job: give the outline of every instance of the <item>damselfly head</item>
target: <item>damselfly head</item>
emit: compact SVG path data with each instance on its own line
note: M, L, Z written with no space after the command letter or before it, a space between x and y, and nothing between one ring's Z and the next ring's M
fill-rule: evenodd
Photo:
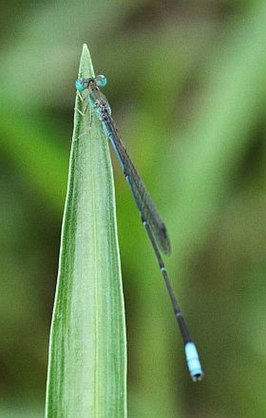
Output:
M89 87L90 84L99 87L105 87L107 83L107 78L103 75L98 75L94 78L93 77L89 78L81 78L77 80L76 81L75 85L76 89L80 92L82 92Z

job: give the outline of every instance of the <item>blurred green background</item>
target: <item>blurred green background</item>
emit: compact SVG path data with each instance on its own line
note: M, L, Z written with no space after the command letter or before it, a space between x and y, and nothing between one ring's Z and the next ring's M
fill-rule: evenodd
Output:
M266 324L265 320L266 302L266 148L265 144L266 54L266 4L264 0L115 1L85 1L73 2L67 1L12 1L1 4L0 116L1 200L0 361L0 417L43 417L49 329L56 281L61 222L63 210L73 121L74 87L83 42L88 43L96 72L105 74L109 81L105 91L121 134L168 227L174 251L166 263L193 336L198 345L206 376L201 384L193 384L187 375L182 346L165 289L146 235L118 163L114 157L118 225L126 305L128 346L128 389L129 417L177 418L182 417L266 417Z

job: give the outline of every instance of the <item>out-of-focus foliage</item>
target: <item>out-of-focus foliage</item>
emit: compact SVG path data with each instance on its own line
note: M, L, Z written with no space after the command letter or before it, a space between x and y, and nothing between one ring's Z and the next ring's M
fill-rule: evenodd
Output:
M129 417L261 417L266 415L265 378L266 355L265 351L266 261L266 158L265 135L266 3L262 0L236 1L218 0L106 2L102 1L66 2L11 2L2 5L0 74L1 78L0 110L1 194L0 215L1 219L0 344L1 397L0 417L43 416L48 338L57 269L60 229L65 194L75 92L74 85L82 43L88 42L96 70L107 75L109 82L105 90L121 133L168 227L173 244L173 255L166 262L193 335L198 344L207 378L200 384L190 383L185 367L181 344L168 300L150 247L125 181L115 160L117 212L127 312Z

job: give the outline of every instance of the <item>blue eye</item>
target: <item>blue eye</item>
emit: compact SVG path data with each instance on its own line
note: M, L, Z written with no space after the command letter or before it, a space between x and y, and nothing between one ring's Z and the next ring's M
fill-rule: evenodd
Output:
M107 83L107 78L103 75L97 75L95 78L96 82L98 87L105 87Z
M82 92L85 88L84 84L82 79L78 79L77 81L76 79L75 85L76 89L80 92Z

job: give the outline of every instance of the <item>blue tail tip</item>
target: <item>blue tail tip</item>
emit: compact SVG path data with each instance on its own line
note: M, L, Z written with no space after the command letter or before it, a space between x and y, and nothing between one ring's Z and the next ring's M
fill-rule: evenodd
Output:
M190 374L193 381L200 381L203 379L204 375L201 365L199 357L196 346L193 342L189 342L185 344L185 352L188 369Z

